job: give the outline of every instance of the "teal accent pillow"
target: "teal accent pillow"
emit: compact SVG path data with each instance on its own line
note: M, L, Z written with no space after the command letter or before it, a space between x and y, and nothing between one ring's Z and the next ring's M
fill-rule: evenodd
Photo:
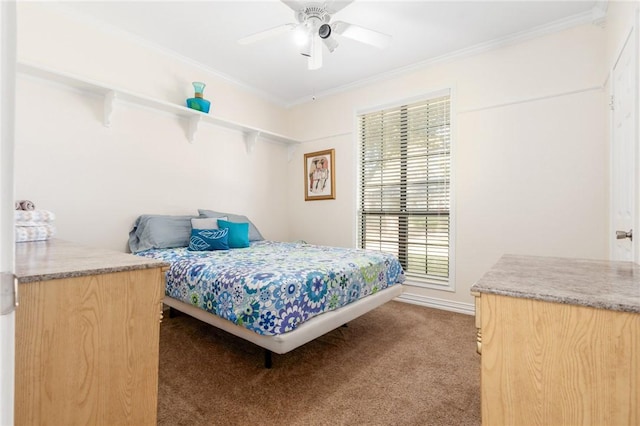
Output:
M229 250L228 237L229 231L226 229L192 229L188 249L192 251L202 251L225 250Z
M218 226L220 229L224 229L228 230L228 244L230 248L244 248L250 246L249 235L249 223L241 223L231 222L220 219L218 219Z

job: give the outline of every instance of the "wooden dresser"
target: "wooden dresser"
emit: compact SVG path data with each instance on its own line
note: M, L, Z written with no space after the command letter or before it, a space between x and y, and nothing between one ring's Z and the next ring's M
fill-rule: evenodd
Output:
M159 325L161 319L165 263L113 251L90 248L59 240L16 244L16 273L19 289L19 305L16 312L15 385L15 425L67 425L80 424L131 425L155 425L157 416Z
M640 267L630 262L616 262L522 256L505 256L471 288L476 298L476 325L478 329L478 350L481 354L481 401L483 425L640 425Z

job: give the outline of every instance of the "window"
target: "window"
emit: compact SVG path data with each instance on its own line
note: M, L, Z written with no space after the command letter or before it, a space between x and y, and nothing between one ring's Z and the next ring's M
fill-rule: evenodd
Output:
M409 281L440 287L449 287L450 253L450 204L451 199L450 174L451 169L450 96L447 90L447 94L417 102L358 115L360 146L360 174L358 228L359 247L393 253L400 260Z

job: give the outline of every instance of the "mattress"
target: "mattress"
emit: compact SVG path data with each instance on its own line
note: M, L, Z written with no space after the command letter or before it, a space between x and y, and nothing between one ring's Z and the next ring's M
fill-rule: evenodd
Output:
M296 329L300 324L323 313L335 310L404 281L404 273L397 259L392 255L376 251L271 241L254 241L248 248L219 251L190 251L186 248L152 249L135 254L161 260L171 263L167 273L166 292L167 296L208 312L261 335L280 335Z

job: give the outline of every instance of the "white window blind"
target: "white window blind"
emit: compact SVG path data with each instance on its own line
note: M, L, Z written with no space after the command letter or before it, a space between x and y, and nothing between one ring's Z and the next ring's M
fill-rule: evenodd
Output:
M450 194L450 96L447 95L393 108L358 115L360 142L360 190L358 234L360 247L392 253L398 257L407 275L435 284L447 285L449 276Z

